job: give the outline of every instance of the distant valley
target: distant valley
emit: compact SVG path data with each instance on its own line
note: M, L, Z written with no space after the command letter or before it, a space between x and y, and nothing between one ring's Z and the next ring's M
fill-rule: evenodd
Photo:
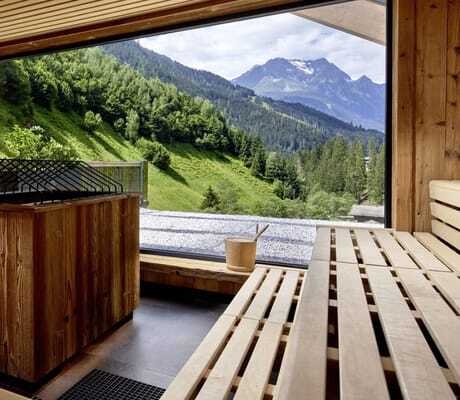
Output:
M134 41L101 46L103 51L114 56L122 63L128 64L149 78L158 78L163 82L170 83L191 96L209 99L226 117L235 126L260 137L269 148L290 153L307 148L312 148L336 136L343 136L348 140L360 139L365 144L371 136L378 143L383 143L383 129L369 129L345 122L345 118L333 116L331 110L321 110L321 103L308 105L303 104L299 101L292 102L293 98L276 100L273 93L258 95L257 90L243 86L250 85L257 80L251 80L249 75L244 75L233 83L212 73L187 67L165 56L144 48ZM334 109L338 107L339 100L335 100ZM355 88L356 96L363 95ZM383 104L380 111L383 119ZM376 124L383 128L383 122ZM330 90L335 89L333 84ZM340 92L336 95L341 98Z

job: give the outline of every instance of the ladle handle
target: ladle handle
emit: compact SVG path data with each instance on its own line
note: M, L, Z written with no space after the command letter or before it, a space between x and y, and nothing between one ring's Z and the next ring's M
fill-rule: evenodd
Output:
M267 225L266 225L259 231L258 231L253 240L256 241L257 241L260 236L268 229L269 225L268 223Z

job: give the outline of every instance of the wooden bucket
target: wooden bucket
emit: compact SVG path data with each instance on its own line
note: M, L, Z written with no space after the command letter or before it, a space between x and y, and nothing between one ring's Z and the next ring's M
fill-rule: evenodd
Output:
M243 238L227 238L225 241L226 257L227 267L231 270L242 272L249 272L253 271L255 267L256 255L257 242L251 239Z

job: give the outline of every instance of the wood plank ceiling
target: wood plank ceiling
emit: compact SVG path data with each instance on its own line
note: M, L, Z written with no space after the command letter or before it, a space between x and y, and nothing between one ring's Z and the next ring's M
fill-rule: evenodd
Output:
M117 0L1 0L0 5L0 59L4 59L36 53L45 50L50 51L68 47L124 38L178 28L188 24L209 22L217 18L229 18L254 13L274 11L280 8L307 6L319 2L314 0Z

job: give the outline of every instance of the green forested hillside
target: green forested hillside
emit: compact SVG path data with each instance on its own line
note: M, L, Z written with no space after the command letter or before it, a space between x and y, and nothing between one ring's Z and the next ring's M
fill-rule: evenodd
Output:
M361 141L350 141L337 131L336 136L321 144L291 155L270 151L260 137L235 127L221 111L209 100L191 96L162 81L145 77L141 73L96 48L0 63L0 151L7 157L32 158L77 158L99 160L124 160L145 158L150 161L150 191L151 207L159 209L222 212L279 216L331 218L346 214L353 203L361 200L366 193L372 202L382 203L383 149L377 149L371 139L368 151L371 159L367 170L364 161L366 150Z
M368 139L373 138L378 144L383 142L383 133L375 130L358 127L301 104L295 104L259 96L249 89L235 85L221 77L206 71L197 70L187 67L164 56L142 47L134 41L128 41L100 47L107 53L114 55L120 62L130 65L147 77L156 78L174 85L189 95L196 96L209 100L221 111L232 124L246 131L259 136L270 149L292 152L317 146L338 135L343 136L349 140L360 140L366 144Z
M178 143L167 146L171 156L171 165L167 171L163 171L149 164L149 189L150 207L160 210L199 211L204 191L211 185L217 189L222 181L237 194L242 212L250 213L255 212L254 208L267 202L278 201L272 190L272 185L253 176L240 160L233 156L210 150L199 150L189 144ZM142 154L132 143L121 136L105 123L91 136L82 127L82 117L75 112L63 112L56 109L48 110L40 106L34 106L34 123L39 124L57 140L74 148L81 159L88 160L133 160L142 159ZM28 119L19 111L17 106L0 99L0 156L7 157L11 155L6 151L3 139L14 125L27 123Z

